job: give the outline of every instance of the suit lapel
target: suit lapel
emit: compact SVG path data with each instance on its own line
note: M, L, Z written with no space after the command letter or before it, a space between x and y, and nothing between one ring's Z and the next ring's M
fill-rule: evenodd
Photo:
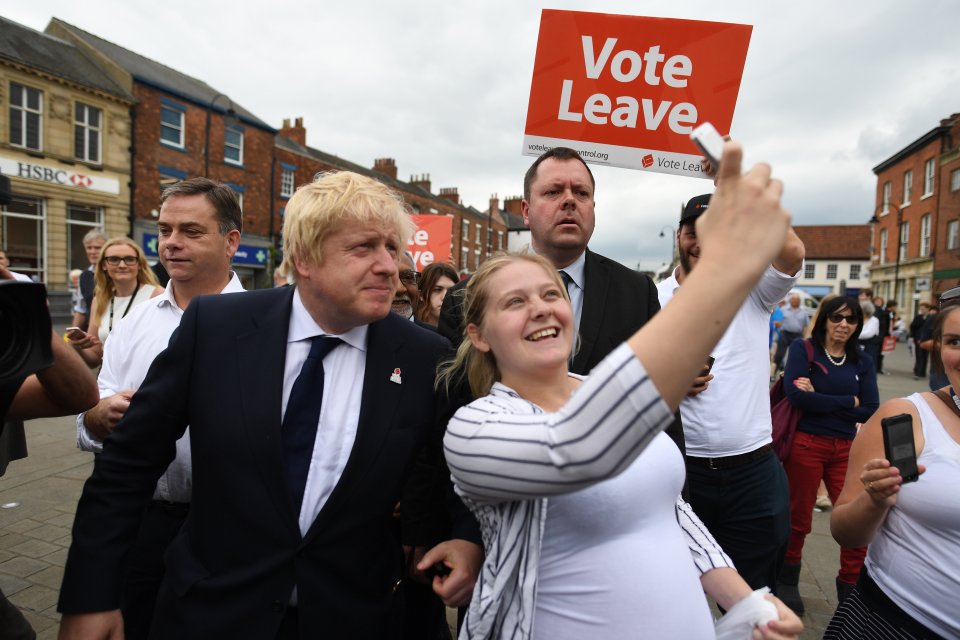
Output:
M242 373L239 394L243 408L245 434L258 469L269 492L278 498L272 502L278 510L279 520L293 526L299 535L298 518L291 503L284 473L280 433L285 355L294 286L286 287L276 293L274 304L259 304L253 310L257 315L252 317L253 330L237 337L238 364Z
M580 348L575 357L571 369L574 373L587 374L585 363L589 362L601 331L608 285L607 267L604 260L587 249L585 259L585 287L579 332L581 342Z
M342 501L351 497L351 487L360 482L365 475L373 471L371 463L382 448L385 437L393 427L402 391L402 385L391 381L391 375L395 369L404 367L398 353L401 345L390 328L391 322L404 322L398 317L389 316L384 319L373 323L369 326L364 378L356 437L348 460L340 479L304 538L304 542L308 542L322 526L322 522L334 513Z

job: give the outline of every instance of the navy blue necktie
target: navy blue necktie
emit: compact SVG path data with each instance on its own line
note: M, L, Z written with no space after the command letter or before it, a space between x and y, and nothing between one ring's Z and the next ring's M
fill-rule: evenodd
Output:
M558 272L560 276L565 288L567 291L569 298L569 288L572 281L571 276L567 272L563 270L559 270Z
M322 402L324 379L323 358L343 341L339 338L328 336L317 336L312 339L311 349L291 390L282 424L282 444L289 491L298 515L302 502L317 431Z

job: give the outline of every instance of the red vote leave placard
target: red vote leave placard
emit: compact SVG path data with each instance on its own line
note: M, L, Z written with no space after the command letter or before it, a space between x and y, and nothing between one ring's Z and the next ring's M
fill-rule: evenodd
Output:
M410 239L407 249L413 254L416 271L422 271L424 267L433 262L450 262L452 231L452 217L445 215L436 215L416 214L410 216L418 228Z
M553 10L546 9L542 15L525 130L523 154L536 156L555 146L573 147L588 162L682 175L702 176L699 161L702 155L688 137L697 124L711 121L722 134L729 133L752 30L750 25Z

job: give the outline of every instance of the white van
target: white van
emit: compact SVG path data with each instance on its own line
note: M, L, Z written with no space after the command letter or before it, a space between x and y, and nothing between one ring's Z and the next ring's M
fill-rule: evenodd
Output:
M794 288L789 293L784 296L784 300L788 302L793 294L800 296L801 305L807 313L808 318L812 318L819 304L819 300L804 290L798 288Z

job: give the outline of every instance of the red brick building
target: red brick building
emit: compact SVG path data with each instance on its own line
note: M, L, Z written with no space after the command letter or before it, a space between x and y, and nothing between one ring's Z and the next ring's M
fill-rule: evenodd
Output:
M101 65L116 82L130 91L136 99L133 117L132 165L132 237L140 242L150 258L156 256L156 218L158 214L160 193L165 186L189 177L206 176L230 185L240 197L244 218L243 238L233 266L247 288L270 285L269 260L272 244L273 201L271 190L275 130L229 97L203 82L54 18L47 27L47 32L75 44Z
M286 119L275 140L276 173L274 186L276 195L275 209L278 213L275 222L276 235L280 235L284 207L297 186L310 182L317 172L343 170L352 171L378 180L400 193L413 214L430 215L444 215L452 217L451 260L461 274L472 272L488 256L507 248L506 226L498 211L491 209L484 212L462 204L457 187L440 188L439 193L433 193L429 174L413 176L407 181L398 180L398 168L394 158L380 158L369 168L306 145L306 132L302 118L296 118L293 123Z
M938 215L936 223L936 235L938 239L935 255L933 290L938 294L950 288L960 285L960 143L957 137L960 114L955 114L952 118L952 124L947 148L939 157L936 181L938 186L936 191Z
M957 160L960 129L960 114L955 114L874 168L877 179L876 205L873 222L871 282L876 294L887 300L895 298L905 312L915 310L918 303L960 281L960 259L958 255L958 217L957 200L960 189L960 174Z

